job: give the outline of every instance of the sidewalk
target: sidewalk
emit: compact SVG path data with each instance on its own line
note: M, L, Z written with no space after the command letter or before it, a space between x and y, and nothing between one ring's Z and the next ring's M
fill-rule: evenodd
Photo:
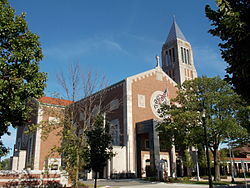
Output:
M109 188L134 188L132 187L139 188L152 188L162 188L166 187L166 188L170 187L181 188L192 188L190 187L199 188L208 188L208 185L196 184L173 183L155 182L146 181L141 179L109 179L111 180L103 179L98 179L98 181L97 185L102 187ZM245 188L245 184L240 184L242 185L217 185L213 187L216 188L229 188L227 187L234 188ZM89 185L94 184L94 180L89 180L85 181L81 181L85 184ZM235 181L240 182L244 182L244 178L236 178ZM229 182L232 180L229 178L224 180ZM248 183L250 183L250 178L248 178ZM250 188L250 185L248 185L248 188ZM204 181L208 181L206 180L201 180Z

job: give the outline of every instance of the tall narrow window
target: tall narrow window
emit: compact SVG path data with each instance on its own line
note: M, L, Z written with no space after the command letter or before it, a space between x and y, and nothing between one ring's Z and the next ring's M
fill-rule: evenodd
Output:
M166 51L166 58L165 56L166 60L165 58L166 62L166 65L169 65L169 58L168 51Z
M183 64L184 62L184 54L183 50L184 50L182 46L181 48L181 54Z
M173 58L173 62L175 62L175 48L172 48Z
M184 60L185 65L186 63L186 57L185 48L183 48Z
M145 149L150 149L150 144L148 139L145 139L145 146L144 144Z
M112 137L112 144L118 146L120 145L120 127L119 120L117 119L113 120L111 120L110 123L110 133Z
M187 63L187 58L186 49L184 47L184 61L186 65Z
M172 63L172 57L171 48L169 51L169 55L170 63Z
M33 143L33 135L29 138L28 145L28 153L27 154L28 158L27 159L28 163L30 163L32 159L32 155Z
M190 59L189 50L187 48L187 63L190 64Z

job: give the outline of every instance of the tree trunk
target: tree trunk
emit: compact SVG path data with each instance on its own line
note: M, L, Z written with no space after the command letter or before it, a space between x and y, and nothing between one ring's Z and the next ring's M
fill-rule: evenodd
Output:
M95 172L95 177L94 188L98 187L97 186L97 172Z
M76 165L77 163L76 169L75 182L76 187L78 188L78 184L79 172L79 154L77 149L77 154L76 158L77 156Z
M214 148L213 154L214 156L214 181L220 181L220 166L218 158L218 148Z

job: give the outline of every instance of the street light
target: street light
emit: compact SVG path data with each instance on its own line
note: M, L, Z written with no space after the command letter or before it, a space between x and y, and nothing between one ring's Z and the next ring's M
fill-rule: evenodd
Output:
M200 181L199 166L198 157L198 149L195 149L195 155L196 165L197 177L197 181Z
M230 159L231 171L231 175L232 179L231 183L235 183L234 176L235 170L234 169L234 165L232 161L232 149L230 141L228 145L229 149ZM229 135L228 136L229 138Z
M206 148L207 164L208 169L209 183L209 188L213 188L212 179L211 172L210 161L209 150L208 145L207 132L207 128L205 120L206 116L204 107L204 103L203 104L202 120L202 124L204 129L205 142Z

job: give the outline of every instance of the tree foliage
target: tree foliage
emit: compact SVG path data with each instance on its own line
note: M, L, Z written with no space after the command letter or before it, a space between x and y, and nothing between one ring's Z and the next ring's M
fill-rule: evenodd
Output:
M0 170L9 170L10 168L10 158L7 158L1 161L0 162Z
M87 72L87 74L82 73L80 68L78 64L71 64L69 68L67 73L62 73L58 74L58 80L61 87L63 88L65 97L73 103L65 108L65 112L63 116L56 125L45 123L48 124L42 127L45 133L52 129L57 125L61 126L61 130L58 135L61 139L61 145L53 149L53 152L59 152L62 156L62 167L68 174L70 180L71 180L74 187L78 187L79 176L86 168L85 154L87 145L85 131L94 127L96 120L96 114L103 113L108 111L103 103L105 96L106 91L101 89L105 88L106 84L106 79L103 77L99 78L97 74L93 75L92 72ZM100 91L96 94L92 94L97 91ZM53 113L53 110L49 113ZM45 127L48 130L44 130ZM56 115L53 116L57 117Z
M203 144L199 145L198 146L198 160L199 166L203 168L207 168L207 160L205 150L203 146Z
M241 113L240 109L244 108L243 103L239 95L234 92L226 82L217 77L211 78L204 77L198 78L189 81L185 81L182 86L179 87L178 96L173 100L171 102L170 106L168 105L162 106L161 111L163 122L159 125L159 129L164 133L174 138L175 143L174 144L183 146L197 146L201 144L204 149L204 133L202 124L202 113L205 109L205 122L203 122L207 127L209 147L213 154L215 170L215 179L219 180L219 172L218 149L220 144L229 139L237 139L240 137L247 137L247 132L245 128L241 126L238 117Z
M2 140L0 140L0 158L6 155L7 155L7 154L9 151L9 149L3 145Z
M30 98L38 98L43 95L43 91L45 87L46 75L45 73L39 71L39 61L41 61L43 56L38 36L30 31L27 23L25 20L25 14L15 15L15 11L9 4L7 0L1 0L0 3L0 137L4 134L8 132L8 126L11 125L15 127L24 125L28 120L31 109L29 105L27 105Z
M250 6L250 0L216 0L218 8L217 10L212 10L208 4L205 9L206 15L212 22L213 28L208 31L214 36L218 36L223 42L219 44L221 51L222 58L228 63L227 71L226 80L233 85L237 93L241 94L249 104L250 100L250 93L248 88L250 88L250 53L249 55L250 47L250 22L249 18Z
M73 186L76 187L78 186L79 174L79 172L83 171L85 163L84 158L85 147L86 145L84 142L84 136L80 134L77 131L77 127L71 122L69 118L65 118L63 124L63 128L60 134L61 138L61 145L56 151L60 153L62 155L62 159L63 163L62 165L64 170L68 173L69 177L72 182ZM68 113L70 112L65 112Z
M189 168L193 167L194 164L193 163L192 157L189 151L187 149L184 151L183 160L183 164L184 166Z
M109 130L108 125L104 125L104 119L102 115L98 115L95 122L94 127L87 130L85 132L87 139L87 145L85 155L86 167L93 170L95 173L95 188L96 186L97 173L103 171L104 167L107 165L107 161L113 156L112 149L112 138L109 132Z

